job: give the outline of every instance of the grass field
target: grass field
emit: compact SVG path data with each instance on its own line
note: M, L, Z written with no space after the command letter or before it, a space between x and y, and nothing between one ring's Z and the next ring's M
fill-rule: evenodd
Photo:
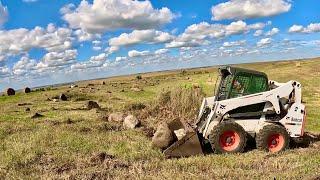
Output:
M159 116L145 115L144 109L132 110L132 105L142 104L147 106L154 103L161 93L178 87L189 88L196 85L200 86L205 96L212 96L217 74L217 67L210 67L185 70L180 70L141 74L142 79L137 79L135 75L88 81L76 83L80 87L72 88L66 86L46 88L42 91L34 91L30 94L18 93L14 96L0 96L0 179L112 179L274 179L313 179L320 178L320 144L314 145L307 148L296 148L277 154L272 154L255 150L240 154L226 155L210 155L176 159L165 159L161 151L151 146L150 131L162 120ZM320 58L307 60L274 62L234 65L266 72L270 79L282 82L295 79L303 84L303 99L306 103L308 115L306 130L320 134ZM124 130L121 123L108 122L105 116L109 113L118 111L136 114L142 121L142 127L134 130ZM84 105L87 100L93 100L98 102L103 110L85 110ZM61 93L65 93L70 100L55 102L51 99ZM42 117L31 119L36 112L42 114ZM132 87L139 89L143 91L133 91ZM26 111L27 106L31 111Z

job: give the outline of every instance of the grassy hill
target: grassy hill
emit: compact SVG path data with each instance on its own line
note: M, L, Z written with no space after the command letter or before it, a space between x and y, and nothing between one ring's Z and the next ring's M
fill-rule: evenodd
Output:
M151 147L150 134L160 121L168 117L177 118L182 118L182 114L174 114L170 116L149 115L143 107L154 104L161 93L180 87L185 88L200 86L205 96L212 96L217 75L217 67L200 68L141 74L142 79L137 78L136 75L118 77L99 80L85 81L77 83L78 87L72 88L65 86L40 89L29 94L25 94L21 92L14 96L0 96L0 179L68 178L85 179L123 179L127 178L148 179L213 179L217 178L232 179L294 179L300 178L309 179L320 177L320 145L316 144L307 148L296 148L277 154L272 154L253 150L242 154L224 155L213 154L204 156L176 159L165 159L161 151ZM306 130L320 134L320 58L306 60L274 62L234 65L241 67L262 71L268 74L269 78L281 82L286 82L290 80L298 80L303 86L303 99L306 103L308 115ZM121 123L109 122L105 119L109 113L118 111L136 114L142 121L142 127L135 130L123 130ZM92 110L86 110L84 107L87 100L97 101L102 108L102 111ZM51 99L64 92L68 97L68 101L55 102ZM44 116L36 118L31 118L36 112ZM194 115L190 114L184 118L190 118ZM196 112L196 108L189 112ZM30 107L30 111L25 110Z

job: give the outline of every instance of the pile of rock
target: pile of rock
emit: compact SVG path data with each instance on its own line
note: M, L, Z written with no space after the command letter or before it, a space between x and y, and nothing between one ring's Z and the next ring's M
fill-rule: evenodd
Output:
M113 122L122 122L124 128L127 129L134 129L140 126L141 123L139 119L135 116L130 114L126 116L125 115L125 114L120 112L117 112L109 114L108 119L108 121Z

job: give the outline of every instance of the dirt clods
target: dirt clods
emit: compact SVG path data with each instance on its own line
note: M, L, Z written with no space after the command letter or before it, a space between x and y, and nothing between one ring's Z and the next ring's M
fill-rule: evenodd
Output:
M140 125L140 120L136 117L132 115L128 115L124 120L123 125L125 128L130 129L134 129Z
M88 110L95 109L100 109L100 107L98 103L94 101L89 101L86 103L86 107Z
M63 101L67 101L68 99L68 98L65 94L61 93L63 94L60 94L59 99Z
M153 137L152 138L152 142L153 146L157 147L161 149L164 149L168 147L175 139L173 132L169 129L169 125L167 123L163 122L158 126L158 127Z
M35 113L31 118L34 119L42 117L43 117L45 116L39 113Z

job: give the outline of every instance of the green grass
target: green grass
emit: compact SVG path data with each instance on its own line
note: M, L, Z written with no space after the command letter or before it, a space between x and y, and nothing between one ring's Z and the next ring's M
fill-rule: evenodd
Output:
M240 154L226 155L218 155L214 154L177 159L165 159L160 150L152 147L150 138L145 135L143 127L133 130L121 130L122 123L107 122L94 110L83 110L85 103L88 99L97 101L103 109L110 111L121 111L128 112L127 105L139 103L146 104L153 103L160 93L180 87L191 88L195 85L199 85L206 96L212 97L218 70L214 67L185 70L182 74L182 70L142 74L142 80L137 80L135 75L105 79L106 85L101 85L101 80L80 82L78 88L59 87L27 94L19 93L14 96L0 96L0 179L63 179L68 178L87 179L207 179L311 179L320 176L320 147L313 147L289 150L278 154L271 154L255 150ZM238 66L266 72L271 79L281 82L285 82L289 80L297 80L303 84L303 99L306 103L308 115L306 130L320 134L320 71L318 67L320 63L320 59L313 59L301 61L301 67L295 67L295 61L274 62L236 65ZM46 101L47 99L58 95L65 92L71 101L61 102ZM100 151L114 156L114 158L108 158L102 162L96 162L92 160ZM156 114L153 118L143 119L144 126L155 127L158 121ZM37 112L44 115L44 117L34 119L30 117ZM140 92L135 92L130 89L136 85L144 90ZM89 82L94 84L93 89L85 88ZM33 103L30 105L18 106L18 103ZM29 112L24 111L28 106L32 110Z

